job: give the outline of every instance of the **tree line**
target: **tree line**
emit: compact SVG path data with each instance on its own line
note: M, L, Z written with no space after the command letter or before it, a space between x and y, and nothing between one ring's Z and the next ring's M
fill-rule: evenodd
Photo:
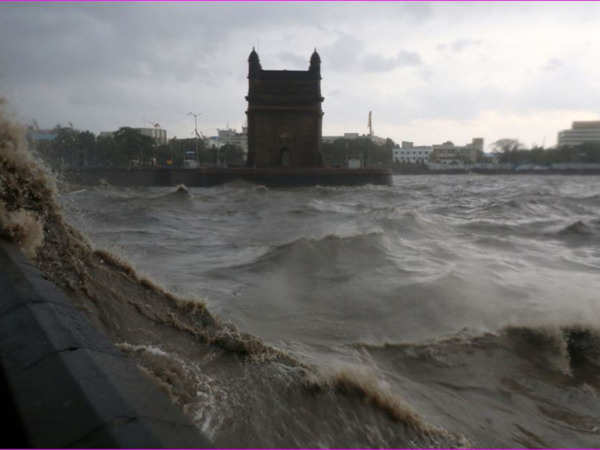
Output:
M186 138L182 139L172 138L167 144L157 145L153 138L142 134L138 130L128 127L123 127L111 134L97 136L89 131L82 131L69 126L57 125L52 131L55 136L53 140L40 140L35 143L31 137L30 143L47 163L56 170L68 168L97 167L124 168L147 167L168 167L183 168L185 158L196 159L200 165L212 165L243 166L245 162L245 155L241 147L228 144L219 148L209 145L205 139ZM384 145L378 145L366 136L353 139L339 139L331 143L322 143L321 151L325 165L331 167L346 167L349 159L358 159L364 167L391 167L393 158L392 149L399 147L391 139L387 139Z
M158 145L152 137L144 135L138 130L125 126L112 134L96 136L91 132L58 125L53 129L54 139L34 141L30 132L30 143L41 157L54 169L90 167L130 168L139 167L184 167L184 159L188 156L198 160L200 164L209 165L225 164L231 166L244 165L244 151L240 147L228 144L218 148L208 145L204 139L170 139L167 144Z
M589 142L580 144L575 146L563 146L546 149L540 146L535 146L530 149L526 149L517 139L501 139L491 144L494 150L500 163L515 165L532 164L545 166L556 163L600 163L600 143Z
M153 138L142 134L137 130L129 127L123 127L109 135L96 136L92 132L78 130L70 126L66 127L58 125L53 129L54 139L34 142L30 138L30 143L47 163L55 169L90 167L130 168L137 167L185 167L184 161L186 157L196 159L200 165L211 166L217 165L240 166L245 165L245 155L241 147L228 144L219 148L212 146L204 139L187 138L183 139L171 138L167 144L158 145ZM516 139L501 139L491 144L495 158L498 162L515 166L529 164L546 166L556 163L600 163L600 143L585 143L575 146L564 146L553 148L544 148L538 145L528 149ZM321 149L324 165L330 167L347 167L349 159L359 160L363 167L393 167L393 149L399 147L394 141L388 138L383 145L378 145L366 136L353 139L341 138L331 142L322 142ZM477 159L482 162L489 162L493 159L487 153Z

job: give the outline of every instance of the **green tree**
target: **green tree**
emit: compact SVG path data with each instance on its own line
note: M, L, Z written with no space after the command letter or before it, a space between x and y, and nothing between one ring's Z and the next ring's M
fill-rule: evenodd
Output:
M64 127L57 125L54 129L56 136L52 142L52 147L51 156L58 161L59 167L74 167L78 158L78 146L77 131L70 127Z
M349 159L360 159L366 167L391 167L393 158L393 150L397 145L390 139L386 140L385 145L377 145L369 137L361 137L354 139L347 139L341 138L334 141L321 144L321 151L325 165L332 167L345 167Z
M151 137L143 135L138 131L129 127L121 127L114 135L114 140L119 153L119 165L128 167L141 166L148 166L153 156L154 141Z
M98 137L96 143L96 153L95 151L97 165L104 167L119 167L127 165L127 161L121 157L120 153L114 138L112 135L104 135Z
M96 145L96 137L92 132L88 131L77 131L76 136L76 150L75 150L77 161L75 166L81 167L88 166L95 161Z
M504 163L517 164L521 156L519 153L523 148L523 144L516 139L508 138L504 138L496 141L492 144L492 148L495 152L500 153L500 162Z
M226 163L227 166L240 166L244 165L245 161L245 155L243 150L240 146L230 144L226 144L219 149L220 161Z

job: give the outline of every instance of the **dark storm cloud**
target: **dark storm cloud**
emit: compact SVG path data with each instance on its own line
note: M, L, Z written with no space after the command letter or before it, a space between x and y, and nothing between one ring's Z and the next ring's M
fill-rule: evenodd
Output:
M159 10L149 11L133 11L124 7L114 8L107 11L94 8L71 8L53 7L33 11L29 8L3 8L2 23L3 35L11 35L13 39L0 39L0 56L7 70L3 70L3 76L14 82L27 82L43 79L65 82L84 77L91 81L108 77L141 78L150 76L161 79L175 73L182 73L199 68L218 49L218 40L206 38L207 31L193 28L193 23L183 15L175 23ZM202 42L202 52L195 52L194 42ZM189 33L189 41L185 37L185 33Z
M52 122L70 120L74 116L84 117L92 109L98 113L94 116L99 119L103 106L111 119L126 120L127 114L143 108L163 109L179 102L183 110L200 101L204 107L214 108L216 116L232 116L224 111L223 101L234 88L242 99L246 73L245 60L252 45L258 44L266 33L280 33L289 40L299 33L297 27L343 36L327 51L328 67L340 70L362 70L357 55L365 49L362 41L331 29L332 25L352 29L361 24L385 20L403 24L424 20L432 14L429 5L370 5L359 15L354 8L323 4L231 4L197 4L141 5L78 5L20 6L2 5L0 17L0 95L4 95L17 104L26 116L49 115L45 119ZM282 47L269 49L283 64L303 68L308 62L311 46L299 52L292 48L276 53ZM107 128L97 120L89 120L87 126ZM319 38L310 44L327 46ZM242 108L235 102L232 108Z
M175 103L186 109L184 90L190 91L191 85L216 87L227 74L219 71L213 64L227 40L229 27L223 27L224 20L208 20L200 9L141 8L120 6L112 8L99 8L89 7L13 8L3 7L0 22L0 81L6 91L0 92L20 105L30 115L44 119L48 126L67 120L84 119L79 125L102 129L114 125L111 119L117 117L121 121L139 121L140 111L167 110ZM91 108L98 110L104 107L106 117L101 119L102 114L95 115L99 120L91 122L89 112ZM169 87L178 85L182 92L173 92Z
M228 42L232 35L246 36L249 49L266 29L279 29L298 24L316 26L322 23L329 24L332 14L341 22L361 20L351 8L342 8L271 4L259 6L241 4L237 6L196 4L192 5L147 6L83 7L3 7L0 22L1 27L0 52L3 64L2 75L12 81L24 81L39 78L41 73L52 78L56 77L75 78L79 75L103 77L107 74L126 77L151 75L162 77L199 68L203 62L209 63ZM375 20L379 17L400 17L406 20L427 16L428 6L383 8L378 5L369 8L365 20ZM335 62L339 63L350 55L353 47L363 47L360 41L342 42L337 43Z
M200 111L206 128L224 125L229 119L235 127L243 123L247 82L247 57L252 46L256 44L264 68L306 69L313 47L317 47L323 62L323 83L327 120L349 121L354 110L362 123L365 110L376 109L378 120L393 123L412 119L473 118L485 110L530 110L533 102L553 107L587 105L599 101L592 92L599 92L595 67L576 69L571 55L578 52L594 53L595 41L555 51L544 36L557 36L554 25L572 21L575 30L596 23L599 8L584 6L540 8L536 5L384 3L266 3L209 4L203 3L170 4L96 5L0 6L0 96L7 96L26 121L36 117L43 126L69 122L97 131L125 124L140 126L143 119L160 121L189 132L181 123L189 121L188 110ZM503 40L534 29L522 46ZM528 73L523 68L529 57L536 58ZM507 72L510 82L493 74ZM529 55L523 59L521 47L528 46ZM510 63L512 51L520 63ZM530 45L532 38L539 41L538 47ZM490 36L489 30L502 32ZM569 32L560 42L570 39ZM593 94L582 92L582 86Z

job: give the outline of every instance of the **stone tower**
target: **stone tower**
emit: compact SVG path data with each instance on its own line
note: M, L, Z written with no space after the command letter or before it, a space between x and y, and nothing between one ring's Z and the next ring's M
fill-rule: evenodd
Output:
M323 110L321 104L324 99L321 95L320 84L321 76L320 69L321 61L316 48L311 57L308 71L286 70L263 70L254 47L249 56L249 70L248 74L249 88L247 98L248 150L247 167L322 167L322 160L320 149Z

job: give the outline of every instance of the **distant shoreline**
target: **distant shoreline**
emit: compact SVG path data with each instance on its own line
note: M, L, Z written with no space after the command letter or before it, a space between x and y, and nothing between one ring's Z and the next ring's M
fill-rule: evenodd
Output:
M523 170L501 169L479 169L455 169L439 170L415 169L408 170L396 169L392 169L393 175L459 175L470 174L493 175L600 175L600 168L590 169L557 169L537 170L531 169Z

